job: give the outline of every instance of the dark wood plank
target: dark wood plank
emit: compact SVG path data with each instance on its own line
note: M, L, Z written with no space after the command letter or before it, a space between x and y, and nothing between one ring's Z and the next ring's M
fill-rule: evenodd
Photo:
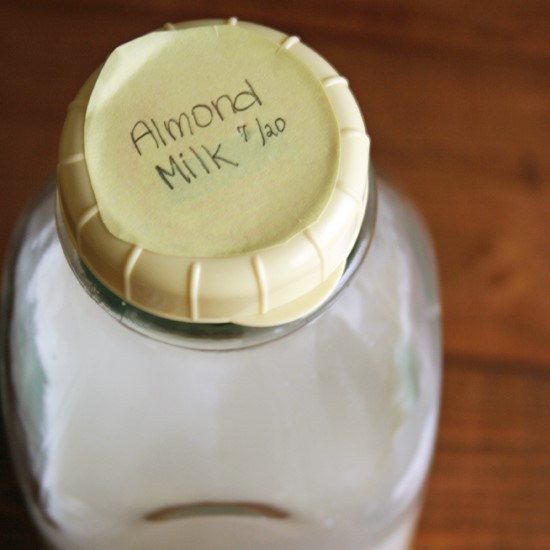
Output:
M451 354L446 356L446 382L444 388L440 432L432 475L416 547L420 550L475 550L490 549L509 550L532 549L543 550L550 547L549 509L550 497L550 460L549 415L550 375L547 365L470 358Z

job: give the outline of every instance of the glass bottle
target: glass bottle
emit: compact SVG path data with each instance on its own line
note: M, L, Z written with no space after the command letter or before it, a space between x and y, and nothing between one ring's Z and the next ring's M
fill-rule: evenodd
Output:
M14 236L5 271L2 305L3 401L9 438L18 477L32 516L48 544L59 550L231 549L278 550L328 550L335 549L404 550L410 546L433 449L438 414L441 370L440 322L434 258L428 237L414 209L394 190L378 179L370 168L365 215L353 239L341 274L319 300L280 322L219 322L163 317L127 301L83 259L84 248L71 234L59 186L52 182L24 215Z

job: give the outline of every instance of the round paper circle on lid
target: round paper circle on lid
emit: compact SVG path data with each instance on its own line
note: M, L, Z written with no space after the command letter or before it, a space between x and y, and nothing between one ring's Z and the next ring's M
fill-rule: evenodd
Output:
M88 81L70 106L61 141L58 180L62 220L83 261L99 280L128 303L161 317L192 322L231 322L253 325L279 324L305 314L323 301L338 281L360 226L367 198L368 140L358 107L344 80L330 65L296 38L262 26L229 20L170 25L118 47Z

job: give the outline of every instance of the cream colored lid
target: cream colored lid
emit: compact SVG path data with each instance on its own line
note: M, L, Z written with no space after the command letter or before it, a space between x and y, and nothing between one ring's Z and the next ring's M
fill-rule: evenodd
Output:
M280 324L302 316L323 303L338 282L362 222L368 194L369 141L359 109L345 81L322 57L293 37L263 26L231 20L200 20L166 27L118 47L89 79L69 107L60 145L58 172L58 196L64 225L84 263L105 286L130 304L163 318L204 323L227 322L256 326Z

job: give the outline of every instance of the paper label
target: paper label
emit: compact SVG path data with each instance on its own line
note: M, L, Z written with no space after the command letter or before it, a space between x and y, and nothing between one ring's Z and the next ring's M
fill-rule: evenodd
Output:
M86 115L84 137L86 163L103 222L114 236L154 252L199 257L221 257L249 253L282 243L314 222L327 204L336 183L340 146L337 122L321 83L305 64L283 48L255 32L237 27L224 25L152 33L119 47L106 61L91 96Z

